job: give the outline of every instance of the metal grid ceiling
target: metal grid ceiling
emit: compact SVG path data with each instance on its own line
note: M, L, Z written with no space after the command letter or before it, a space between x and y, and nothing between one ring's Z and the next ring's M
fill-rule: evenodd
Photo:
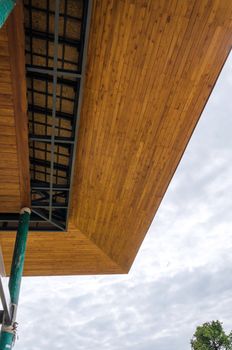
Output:
M77 137L77 131L79 119L86 51L86 45L89 27L90 13L90 6L89 1L81 0L25 0L24 4L26 52L26 60L28 103L29 131L29 141L32 211L31 230L66 230L68 216L70 195ZM8 220L0 220L0 229L13 229L18 219L15 214L8 214Z

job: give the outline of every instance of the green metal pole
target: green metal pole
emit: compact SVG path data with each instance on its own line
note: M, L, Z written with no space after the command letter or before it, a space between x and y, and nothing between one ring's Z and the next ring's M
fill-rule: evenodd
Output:
M2 27L10 13L14 7L16 3L16 0L0 0L0 28Z
M11 350L14 343L15 333L15 322L21 282L23 270L25 255L26 246L30 216L31 212L29 208L23 208L20 213L20 218L15 244L10 276L9 285L9 289L11 300L11 323L7 324L3 321L2 329L0 335L0 350Z

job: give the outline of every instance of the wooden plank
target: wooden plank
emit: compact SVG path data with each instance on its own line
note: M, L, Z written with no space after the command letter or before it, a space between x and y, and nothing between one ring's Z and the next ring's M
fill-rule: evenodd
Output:
M6 108L2 106L0 106L0 122L6 118L7 117L14 117L14 113L13 106L9 107L11 108Z
M5 135L1 135L0 138L0 145L4 145L3 146L5 145L6 147L10 146L10 149L12 146L15 150L16 148L16 146L15 137L10 135L9 136Z
M94 2L91 32L88 57L88 69L80 127L71 219L74 224L84 232L116 262L129 269L137 251L153 218L188 141L192 131L198 120L206 100L231 47L232 41L231 15L232 3L227 1L206 1L184 2L174 0L155 2L149 1L133 3L124 1L98 1Z
M12 81L17 80L17 89L19 90L18 94L20 95L21 88L23 88L23 79L25 82L25 78L16 73L12 64L16 64L12 60L12 55L16 56L15 60L19 60L17 63L18 67L20 64L20 55L18 55L18 48L19 44L16 37L10 39L16 40L11 43L12 50L10 55L8 29L9 24L5 24L0 33L0 213L11 212L18 212L21 207L21 189L19 181L19 170L21 165L24 166L24 162L20 163L19 161L16 137L16 130L18 134L20 126L18 124L16 129L15 114L21 119L23 125L23 117L20 113L19 105L14 106L15 99L13 93ZM11 21L8 18L8 23Z
M3 115L5 116L3 118L0 110L0 127L6 126L7 127L14 127L15 129L14 117L10 116Z
M21 206L30 206L30 183L29 160L28 137L27 101L26 96L27 90L26 86L25 59L24 34L23 19L23 5L21 1L18 1L7 22L7 31L9 43L9 50L11 67L12 77L12 86L14 106L15 122L19 170L20 185L21 201Z
M27 246L27 251L24 272L25 275L65 275L69 270L70 274L86 274L117 273L124 273L124 271L116 264L90 240L78 230L71 226L70 228L69 234L60 232L52 232L48 233L34 232L29 234ZM13 250L15 235L14 233L6 233L0 232L0 243L2 248L7 275L9 274L12 254Z
M9 126L9 123L8 125L4 125L2 126L0 122L0 136L3 135L9 136L11 135L15 135L16 131L15 132L15 127L14 125Z

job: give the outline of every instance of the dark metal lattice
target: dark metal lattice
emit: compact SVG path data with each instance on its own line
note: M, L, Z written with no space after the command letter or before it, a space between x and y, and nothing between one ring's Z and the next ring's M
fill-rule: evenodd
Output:
M24 0L25 14L26 62L28 102L30 169L31 177L31 205L33 213L30 230L65 230L67 226L70 194L77 138L77 133L80 111L83 81L83 72L85 64L86 50L86 44L88 35L90 16L90 1L66 0ZM0 229L12 229L17 221L14 214L8 214L8 220L0 220Z

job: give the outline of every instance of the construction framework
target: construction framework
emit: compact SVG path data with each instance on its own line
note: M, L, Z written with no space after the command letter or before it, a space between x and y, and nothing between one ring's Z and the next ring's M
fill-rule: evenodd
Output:
M29 230L52 231L65 231L67 228L71 187L73 174L82 96L87 44L90 22L91 5L90 1L49 0L42 2L34 0L25 0L24 5L25 27L25 52L26 62L29 133L30 172L31 180L31 204L32 212ZM13 213L0 214L0 230L12 230L17 227L18 215Z

